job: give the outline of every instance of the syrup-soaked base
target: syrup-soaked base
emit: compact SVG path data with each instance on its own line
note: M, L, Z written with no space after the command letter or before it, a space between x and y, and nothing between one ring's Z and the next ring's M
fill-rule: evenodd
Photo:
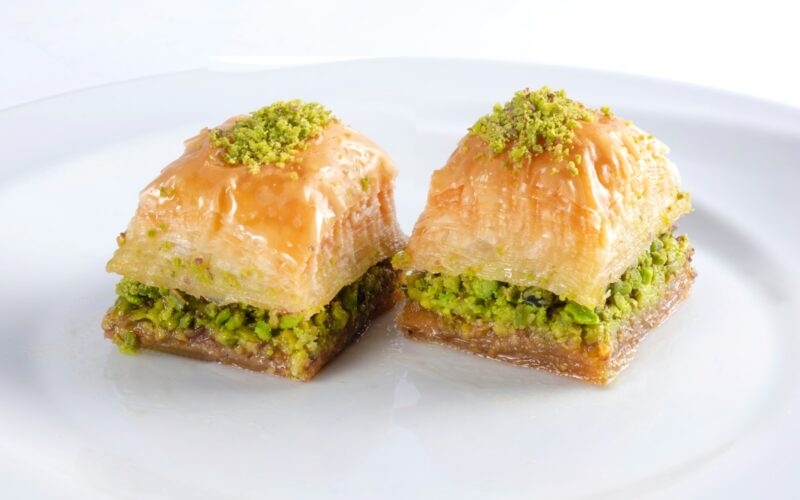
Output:
M102 323L106 338L112 339L127 332L133 332L137 337L137 347L207 361L214 361L256 371L308 381L312 378L329 362L348 345L358 339L366 330L374 318L392 308L398 297L395 281L391 281L374 297L372 307L366 308L372 312L351 319L341 331L329 333L333 337L325 350L315 355L308 366L300 373L293 376L290 371L288 356L276 347L271 354L264 352L251 353L227 347L215 341L206 329L200 327L189 340L178 339L168 334L157 341L149 330L149 323L144 321L131 321L116 314L113 307L106 314Z
M687 298L696 274L688 258L687 263L681 272L671 279L658 303L634 316L619 326L616 332L616 343L613 351L602 355L590 347L570 348L544 338L528 330L518 330L510 334L496 335L490 327L477 327L466 335L462 334L464 326L463 322L456 323L420 307L416 302L408 300L396 321L406 336L414 340L432 342L463 350L484 357L576 378L597 384L607 384L629 363L635 352L636 347L648 332L666 320L682 301Z

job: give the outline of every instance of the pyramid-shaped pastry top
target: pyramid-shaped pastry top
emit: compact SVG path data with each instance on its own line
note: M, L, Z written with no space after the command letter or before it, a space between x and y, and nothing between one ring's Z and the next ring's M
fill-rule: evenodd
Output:
M108 270L154 286L174 288L222 303L239 302L263 308L287 312L313 311L327 304L342 287L358 279L367 269L401 249L405 239L396 221L393 194L396 167L381 148L356 131L330 116L311 124L305 116L275 119L274 112L268 127L282 127L278 138L264 134L264 123L245 122L246 126L235 127L244 120L252 120L255 115L233 118L215 130L206 129L186 142L185 152L141 192L138 209L120 241L120 245L108 266ZM298 101L273 105L294 106L306 106Z
M645 252L653 239L691 209L688 197L680 189L676 167L666 158L667 147L629 122L612 115L610 110L594 111L545 88L536 92L520 91L513 100L477 122L459 144L444 167L433 173L426 207L415 226L407 250L407 265L412 269L456 275L470 272L482 278L542 288L591 308L603 302L607 286L614 281Z

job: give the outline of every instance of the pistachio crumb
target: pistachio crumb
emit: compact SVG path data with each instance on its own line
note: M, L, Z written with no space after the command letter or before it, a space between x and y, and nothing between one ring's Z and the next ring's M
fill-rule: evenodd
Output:
M407 252L402 250L395 254L391 259L391 264L395 269L400 270L405 270L409 269L411 259Z
M212 144L222 150L225 162L232 165L246 165L253 174L259 173L262 165L269 164L281 168L294 161L299 153L307 148L310 140L319 135L328 124L335 119L331 112L318 103L307 103L300 100L279 101L258 110L226 129L212 129L210 135Z
M579 173L579 171L574 161L569 161L567 164L567 170L573 175L577 176Z
M601 106L600 111L605 117L609 117L609 118L613 116L613 112L609 106Z
M520 168L525 161L529 161L533 156L546 152L552 154L557 160L565 160L568 156L569 148L573 141L574 129L581 123L593 120L594 113L582 104L567 97L564 90L554 91L545 86L538 90L525 89L515 93L511 100L504 104L496 104L492 112L482 117L469 129L470 133L484 139L496 156L506 151L514 168Z
M131 355L136 354L138 346L138 339L136 335L133 331L126 331L122 336L118 345L118 348L121 353Z

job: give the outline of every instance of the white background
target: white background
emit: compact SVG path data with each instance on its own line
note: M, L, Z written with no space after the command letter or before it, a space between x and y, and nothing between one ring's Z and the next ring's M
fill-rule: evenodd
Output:
M202 67L229 70L350 58L388 56L437 56L513 60L588 67L654 76L721 88L800 106L798 1L631 0L459 1L408 0L387 2L352 0L303 2L258 0L227 2L220 0L139 0L132 2L74 0L45 2L18 0L0 0L0 108L89 86L172 71ZM530 82L533 87L547 82Z

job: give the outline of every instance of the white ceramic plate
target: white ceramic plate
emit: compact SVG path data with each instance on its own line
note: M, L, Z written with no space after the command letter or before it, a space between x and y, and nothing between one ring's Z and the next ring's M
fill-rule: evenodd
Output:
M773 498L794 496L800 484L796 455L800 448L799 307L800 112L766 102L677 84L575 69L462 61L381 60L245 73L187 72L100 87L0 112L0 341L0 493L1 497L244 498L483 498L680 497ZM394 331L390 313L310 383L304 384L233 368L146 352L134 357L121 355L102 335L99 320L113 300L115 278L103 268L135 207L139 189L182 151L182 141L203 126L279 99L298 97L320 101L386 148L401 167L396 199L403 227L408 231L423 207L430 173L444 163L457 140L475 119L519 88L548 83L594 106L606 104L668 143L697 209L681 224L696 246L699 276L690 301L645 340L631 366L606 389L405 340Z

